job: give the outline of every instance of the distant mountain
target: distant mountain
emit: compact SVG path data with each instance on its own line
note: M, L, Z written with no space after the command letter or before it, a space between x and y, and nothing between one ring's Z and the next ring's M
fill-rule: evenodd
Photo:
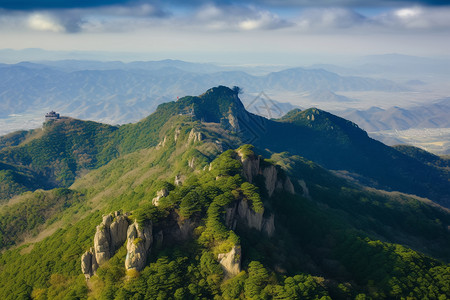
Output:
M36 65L41 65L69 72L85 70L157 70L167 68L174 68L188 72L201 73L209 73L221 71L225 68L214 65L215 64L198 63L194 63L177 60L165 59L167 60L155 61L136 61L128 63L117 61L102 61L80 60L36 61Z
M14 65L0 66L0 77L5 79L0 84L0 117L5 118L9 115L40 111L45 112L52 109L69 116L106 122L113 124L137 121L154 110L159 104L187 94L195 95L213 85L220 84L231 86L238 85L248 94L258 94L262 92L291 92L307 94L316 101L350 101L345 97L335 95L335 91L365 91L370 90L399 91L403 88L389 81L357 77L345 77L323 70L309 70L298 68L268 74L264 76L256 76L240 71L216 71L220 69L208 64L196 64L179 61L166 60L155 62L135 62L131 63L111 62L67 61L32 63L25 62Z
M420 105L407 108L394 107L387 109L383 109L374 107L367 110L349 110L342 112L336 112L341 116L358 124L364 129L368 131L397 130L405 130L411 128L450 128L450 98L446 98L429 104Z
M395 74L412 74L417 73L422 75L429 74L433 74L450 75L450 62L448 59L432 58L421 57L397 54L386 54L382 55L374 55L362 57L353 63L359 65L358 69L364 70L365 74L373 73L384 74L390 73Z

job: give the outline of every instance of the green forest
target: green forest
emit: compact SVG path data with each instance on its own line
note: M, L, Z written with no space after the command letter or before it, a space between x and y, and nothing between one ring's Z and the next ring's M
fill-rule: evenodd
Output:
M360 152L374 144L382 150L375 159L387 159L398 171L389 178L403 178L409 168L416 167L437 180L438 186L429 193L431 199L413 193L424 186L408 188L409 181L391 184L406 190L381 189L382 183L368 184L378 178L368 176L377 171L378 165L357 177L351 163L346 172L329 171L325 164L331 158L323 159L320 165L307 155L318 139L302 148L300 141L294 141L282 151L270 141L262 148L263 138L255 140L255 145L247 144L242 117L246 113L234 90L219 86L201 95L161 105L155 113L138 123L116 127L70 119L47 123L42 130L1 138L0 167L2 201L0 205L0 299L450 299L450 211L445 205L444 180L448 174L447 160L409 148L393 148L375 144L352 123L338 119L320 111L325 117L318 127L306 118L319 110L293 111L277 122L282 125L268 125L267 134L272 134L277 126L303 126L317 132L321 138L340 139L343 145L336 154L346 148L360 154L355 158L363 160L369 154ZM139 246L143 238L127 240L111 252L111 256L88 278L82 273L81 262L83 254L95 247L98 232L105 229L104 216L112 215L113 223L118 219L115 211L126 217L128 229L135 223L140 228L151 228L152 240L142 269L124 267L132 248ZM337 136L326 132L340 128Z

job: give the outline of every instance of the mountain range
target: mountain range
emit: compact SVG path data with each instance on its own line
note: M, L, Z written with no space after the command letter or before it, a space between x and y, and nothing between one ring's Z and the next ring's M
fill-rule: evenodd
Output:
M352 109L343 112L339 112L339 115L360 125L365 130L370 132L374 131L393 130L404 130L412 128L450 128L450 120L448 117L450 114L450 98L445 98L426 104L418 105L405 108L399 107L393 107L388 109L384 109L377 107L373 107L367 110L356 110Z
M23 114L31 111L36 112L36 108L43 113L52 109L73 117L101 121L113 124L134 122L139 120L155 110L158 104L175 99L187 94L195 95L218 83L229 86L239 85L250 95L256 95L263 91L269 93L273 91L304 93L306 98L312 98L316 101L330 101L328 100L351 101L343 96L336 95L335 91L401 91L405 88L387 80L350 76L340 76L334 73L319 69L310 70L301 68L294 68L262 75L252 75L242 71L232 71L209 64L197 64L180 61L164 60L166 61L123 63L119 62L65 61L32 63L26 62L9 65L0 65L0 77L5 79L0 84L0 117L4 118L14 114Z
M317 108L292 110L280 119L268 119L248 112L239 98L240 89L217 86L198 96L185 96L176 101L160 104L154 113L136 123L114 126L64 117L46 122L42 129L16 132L0 138L1 198L0 217L0 298L5 299L29 298L42 299L201 299L376 299L389 298L444 299L450 296L448 283L450 240L449 160L410 146L390 147L372 139L354 123Z

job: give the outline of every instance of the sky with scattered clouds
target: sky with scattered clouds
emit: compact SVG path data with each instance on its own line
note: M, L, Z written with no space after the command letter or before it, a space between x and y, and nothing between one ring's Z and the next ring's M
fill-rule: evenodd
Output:
M225 63L262 63L273 64L294 62L302 57L332 57L392 53L425 56L442 56L450 54L450 1L366 0L249 0L238 1L226 0L207 1L199 0L190 1L176 0L160 1L132 0L0 0L0 48L22 49L27 48L40 48L50 50L108 51L146 53L149 59L175 58L196 61L211 61Z

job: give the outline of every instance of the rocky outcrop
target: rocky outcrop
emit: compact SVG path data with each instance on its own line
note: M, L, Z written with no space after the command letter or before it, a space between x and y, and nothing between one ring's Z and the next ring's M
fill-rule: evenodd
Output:
M276 189L283 189L288 192L294 194L295 192L294 187L292 183L289 178L280 172L275 165L269 164L263 164L260 157L253 154L249 155L244 155L242 152L238 151L238 155L241 157L241 161L243 166L243 170L244 176L250 183L254 183L256 176L261 175L263 176L266 189L270 198L273 194Z
M175 129L174 136L174 140L176 143L181 132L181 130L179 127Z
M128 225L128 219L126 216L122 215L118 212L115 212L115 217L110 226L111 247L111 255L113 255L116 250L122 246L125 241Z
M126 240L126 233L128 226L128 221L126 216L120 215L120 212L115 212L115 218L110 214L103 217L103 220L101 224L97 226L96 233L94 237L94 247L96 262L100 265L107 261L115 252Z
M195 168L195 157L192 157L192 158L188 160L188 166L193 169Z
M303 180L298 180L298 182L303 191L302 196L308 199L311 199L309 192L309 189L308 189L305 181Z
M188 139L188 143L195 143L201 141L203 137L201 132L198 132L193 129L190 132Z
M96 232L94 238L94 251L96 260L99 265L101 265L108 260L111 256L111 245L110 226L112 219L111 215L103 216L103 222L96 227Z
M102 223L96 227L96 232L94 238L94 247L82 255L81 262L82 271L88 280L94 274L99 266L103 264L113 256L115 252L125 241L127 236L128 220L127 216L123 215L119 212L114 212L114 218L111 214L103 216Z
M182 183L182 179L181 175L176 175L174 180L174 184L177 186L182 185L183 181Z
M136 221L128 226L128 219L126 215L121 215L118 211L114 215L107 215L103 217L102 223L98 225L94 239L94 247L82 255L81 260L81 269L87 280L94 275L99 266L109 260L124 243L126 241L127 254L125 260L125 269L141 271L146 265L148 255L153 247L160 248L163 242L168 244L181 242L190 238L197 224L190 219L182 220L176 212L172 211L170 215L161 222L155 225L150 221L146 221L144 225L139 225ZM166 189L162 189L157 192L157 197L166 197L170 192ZM155 229L155 235L152 233Z
M164 188L158 191L157 190L157 195L156 197L152 199L152 204L156 206L160 205L159 204L159 200L164 197L168 196L169 192L166 188Z
M140 227L137 222L136 222L129 226L127 233L127 253L125 262L125 266L126 270L134 269L138 271L142 270L145 266L149 250L153 242L153 232L152 234L153 227L151 222L144 226Z
M240 155L242 164L243 166L244 177L251 183L253 183L255 179L255 178L260 172L260 157L244 158L242 153L237 153Z
M167 136L164 136L163 140L159 142L157 146L155 147L158 149L159 149L165 146L167 142Z
M250 183L254 183L257 176L262 176L264 179L264 185L270 198L277 189L282 189L294 195L295 191L294 186L289 178L274 165L263 162L260 157L248 152L244 154L244 151L238 151L243 167L243 175ZM267 214L264 217L264 209L258 212L254 211L249 205L248 201L244 199L236 201L226 209L225 220L227 227L234 230L238 224L242 224L249 228L252 228L265 233L269 236L273 236L275 231L274 214Z
M225 278L229 278L234 276L241 272L241 247L238 245L234 245L230 252L226 253L222 253L218 255L218 260L220 264L224 271L225 277Z
M82 272L84 275L86 279L88 279L93 276L98 267L95 257L94 251L91 247L91 249L83 254L81 258L81 266Z
M249 206L249 202L246 200L239 200L234 202L232 206L227 208L225 212L225 223L228 228L235 230L238 224L239 223L249 228L252 228L257 230L263 232L269 236L273 236L275 231L274 218L273 213L266 217L264 217L264 208L261 212L256 212Z

